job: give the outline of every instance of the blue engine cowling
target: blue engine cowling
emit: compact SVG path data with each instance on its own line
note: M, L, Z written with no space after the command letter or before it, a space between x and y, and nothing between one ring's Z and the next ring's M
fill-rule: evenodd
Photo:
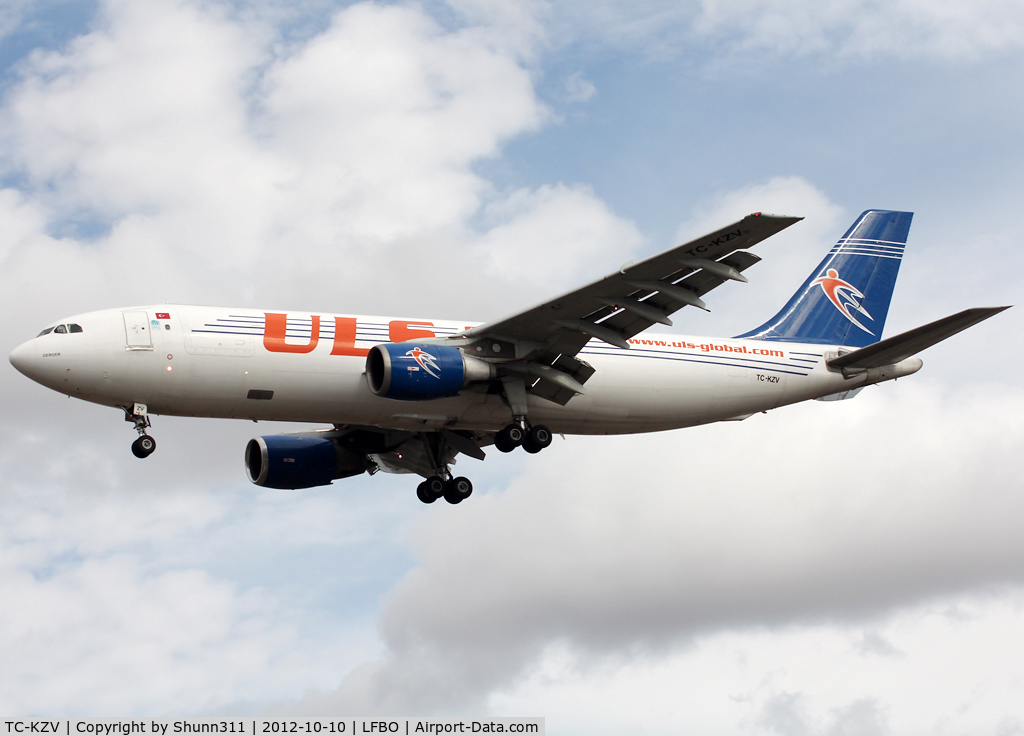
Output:
M471 381L493 378L494 370L492 365L476 358L464 356L458 348L438 345L406 342L381 344L373 347L367 356L366 369L369 385L373 393L386 398L402 400L426 400L454 396L458 394L462 387Z
M245 464L248 477L256 485L279 489L296 489L327 485L335 479L360 474L368 468L369 462L366 456L339 445L330 439L300 434L283 434L255 438L249 441L245 453Z

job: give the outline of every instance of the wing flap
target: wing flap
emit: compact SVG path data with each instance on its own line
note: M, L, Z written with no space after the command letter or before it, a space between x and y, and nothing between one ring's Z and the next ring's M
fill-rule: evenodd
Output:
M538 379L534 384L528 387L529 392L537 397L545 399L561 406L565 406L578 393L546 379Z
M538 379L528 387L532 394L563 406L579 392L568 386L563 382L551 380L548 376L541 375ZM570 377L579 384L584 384L595 373L595 369L588 363L571 356L562 354L551 364L551 368Z

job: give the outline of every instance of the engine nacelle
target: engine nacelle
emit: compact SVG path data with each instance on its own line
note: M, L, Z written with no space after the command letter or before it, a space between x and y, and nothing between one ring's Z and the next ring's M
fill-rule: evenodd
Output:
M387 343L374 346L367 355L366 372L370 389L376 395L392 399L415 401L455 396L463 387L472 382L485 381L495 378L496 370L491 363L462 353L458 348L429 344L406 343Z
M360 474L368 469L369 462L366 456L341 446L331 439L299 434L283 434L255 438L249 441L245 453L246 470L250 481L257 485L279 489L296 489L327 485L336 479Z

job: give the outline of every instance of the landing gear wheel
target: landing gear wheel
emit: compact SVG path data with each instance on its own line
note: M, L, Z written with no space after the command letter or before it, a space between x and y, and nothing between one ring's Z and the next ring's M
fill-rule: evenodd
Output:
M495 435L495 447L500 451L504 453L509 453L522 444L525 438L525 433L522 428L515 424L511 424L506 427Z
M471 483L466 477L457 477L445 484L444 497L447 502L454 505L459 503L469 497L472 493L473 488Z
M548 447L552 441L552 432L544 425L536 425L529 430L528 437L531 442L537 445L542 449Z
M523 447L528 453L535 454L539 452L550 445L552 441L552 435L549 429L543 425L534 425L528 432L523 442Z
M147 435L142 435L132 443L131 449L134 455L138 458L146 458L155 451L156 444L154 439Z
M431 492L428 486L428 482L424 481L419 484L416 491L418 499L425 504L430 504L435 502L438 497Z
M425 503L432 503L444 495L446 485L443 479L439 476L434 475L428 478L419 485L417 489L417 495L419 499Z
M503 453L509 453L516 449L517 445L510 440L508 438L503 430L495 435L495 442L494 442L496 449Z

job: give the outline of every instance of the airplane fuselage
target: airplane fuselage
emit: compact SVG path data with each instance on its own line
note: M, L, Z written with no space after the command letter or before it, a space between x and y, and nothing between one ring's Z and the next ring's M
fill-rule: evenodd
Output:
M151 414L364 425L413 430L447 428L489 432L499 430L513 419L507 402L487 384L466 386L457 396L420 401L398 401L375 395L366 383L366 354L375 344L450 337L474 323L175 305L159 305L100 311L69 318L62 325L76 324L82 331L43 334L20 347L11 358L17 366L29 368L34 379L56 391L94 403L123 407L144 403ZM891 378L894 374L846 377L825 363L837 354L837 348L823 345L669 335L654 332L630 338L628 351L592 339L578 356L596 369L585 390L564 406L529 396L530 419L565 434L617 434L665 430L739 418L788 404L830 395ZM921 361L910 361L897 372L903 376L916 370Z

